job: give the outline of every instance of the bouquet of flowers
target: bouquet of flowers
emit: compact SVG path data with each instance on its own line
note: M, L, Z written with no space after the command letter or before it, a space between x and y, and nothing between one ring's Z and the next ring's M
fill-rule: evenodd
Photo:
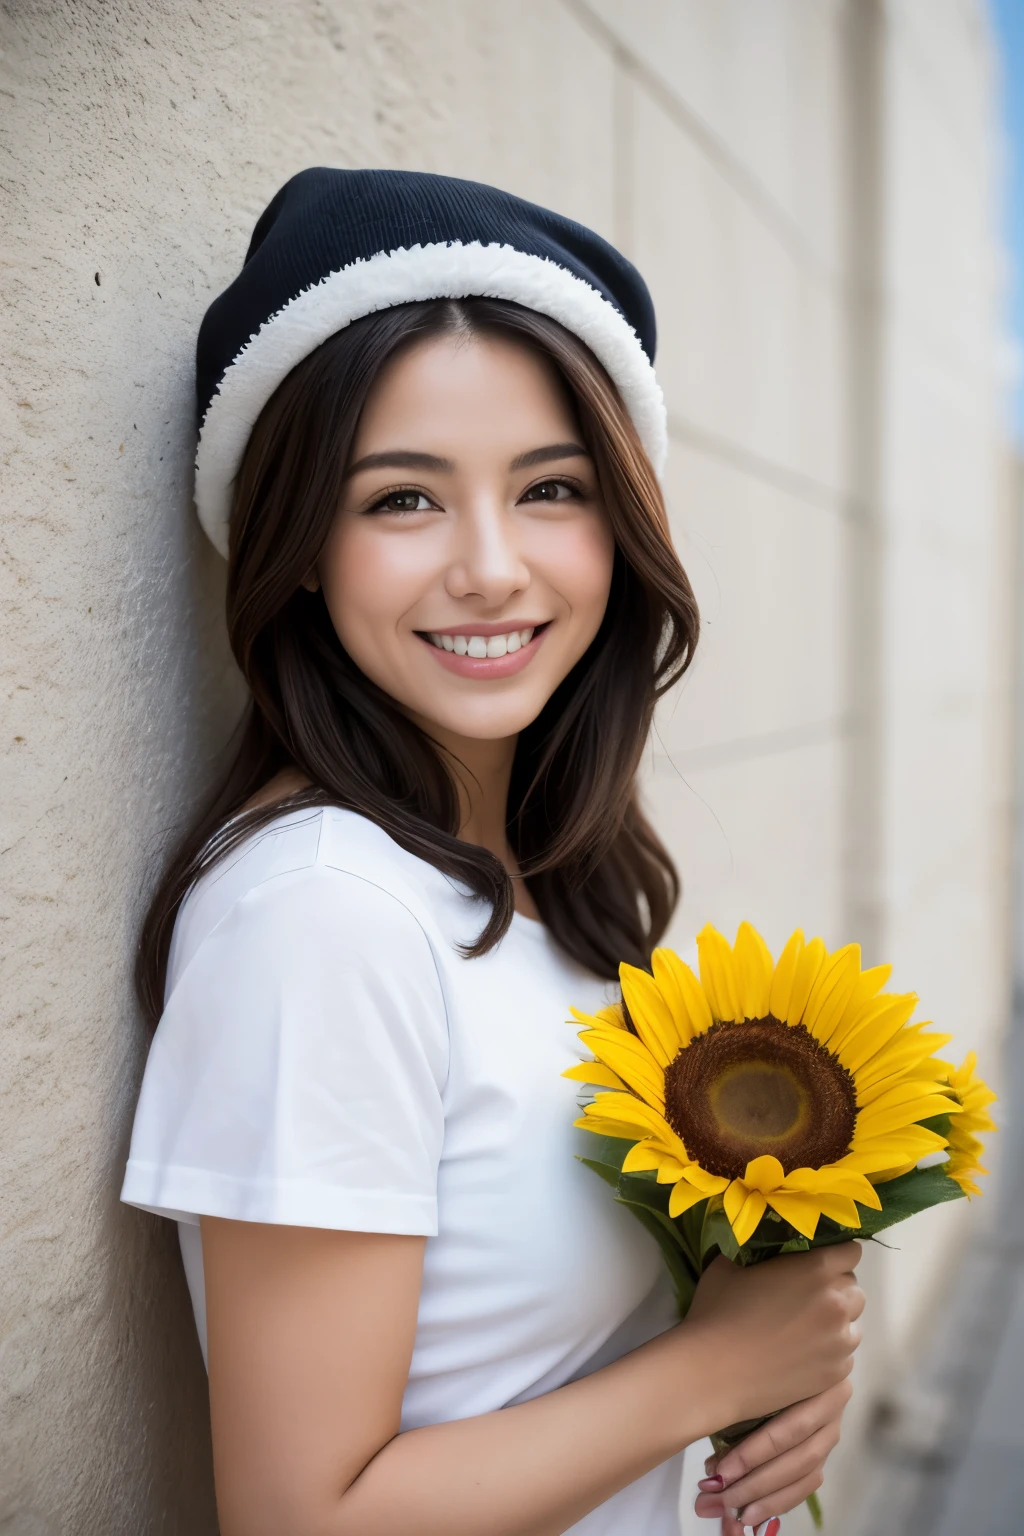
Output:
M622 1003L589 1015L573 1011L592 1056L564 1074L592 1090L577 1124L594 1134L591 1155L581 1159L613 1188L660 1245L684 1317L703 1271L719 1252L740 1265L877 1233L935 1204L976 1194L982 1148L976 1132L995 1129L986 1108L996 1097L976 1075L973 1052L958 1069L936 1056L952 1037L911 1021L917 995L885 992L891 966L862 970L859 945L848 945L829 954L822 940L793 933L776 962L756 929L744 922L733 946L709 924L698 937L699 976L669 948L654 950L651 974L624 963L620 969ZM722 1453L758 1427L761 1420L730 1426L711 1438ZM807 1505L820 1527L821 1511L813 1494Z

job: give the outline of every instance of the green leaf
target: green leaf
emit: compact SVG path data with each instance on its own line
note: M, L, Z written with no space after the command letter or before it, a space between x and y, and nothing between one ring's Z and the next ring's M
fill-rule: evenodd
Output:
M667 1216L672 1185L658 1183L654 1172L621 1173L618 1182L620 1192L627 1197L661 1211Z
M779 1250L781 1254L796 1252L805 1252L810 1250L811 1246L810 1240L803 1236L799 1235L784 1242Z
M705 1267L712 1249L716 1248L726 1257L736 1262L739 1258L740 1250L725 1212L721 1196L713 1196L708 1200L703 1221L700 1240L700 1255Z
M675 1225L681 1234L688 1257L695 1272L699 1274L702 1268L701 1259L701 1237L707 1204L706 1198L690 1208L680 1216L675 1218Z
M870 1236L936 1205L963 1198L965 1194L960 1187L945 1171L945 1164L925 1168L917 1168L891 1181L876 1186L876 1191L882 1203L883 1210L875 1211L863 1206L858 1206L862 1219L861 1228L850 1234L848 1229L838 1229L848 1236Z
M647 1205L636 1202L619 1195L619 1202L628 1207L659 1245L674 1285L680 1317L685 1317L692 1302L698 1278L690 1266L674 1223L666 1216Z
M950 1133L953 1116L947 1113L934 1116L919 1122L924 1127L935 1132L947 1139Z
M616 1173L620 1172L626 1156L637 1141L589 1133L586 1139L587 1156L579 1158L591 1167L596 1163L615 1169Z
M614 1189L618 1189L619 1175L616 1170L598 1161L579 1156L578 1160L593 1171Z

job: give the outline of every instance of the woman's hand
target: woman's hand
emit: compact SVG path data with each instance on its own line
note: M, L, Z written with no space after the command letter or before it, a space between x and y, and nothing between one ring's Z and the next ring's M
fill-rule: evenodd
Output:
M722 1258L716 1259L701 1279L682 1331L707 1351L722 1391L718 1428L785 1409L828 1392L849 1377L861 1333L859 1322L865 1299L853 1273L861 1255L860 1244L851 1242L803 1253L786 1255L743 1269Z
M722 1456L708 1458L694 1511L702 1520L721 1516L722 1536L743 1536L744 1527L754 1527L797 1506L821 1486L823 1464L840 1438L840 1419L853 1390L848 1378L819 1395L787 1409Z

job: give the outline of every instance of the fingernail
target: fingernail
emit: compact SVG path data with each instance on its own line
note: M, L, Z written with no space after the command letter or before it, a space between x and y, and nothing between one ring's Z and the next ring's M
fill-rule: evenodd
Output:
M771 1517L770 1519L758 1525L754 1530L754 1536L778 1536L782 1528L782 1523L780 1517Z
M709 1493L720 1492L725 1486L724 1479L719 1475L715 1475L699 1481L698 1486L701 1491Z

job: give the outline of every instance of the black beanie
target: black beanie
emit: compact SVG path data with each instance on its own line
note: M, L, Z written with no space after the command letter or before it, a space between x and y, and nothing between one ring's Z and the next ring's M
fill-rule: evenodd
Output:
M242 271L208 309L200 329L197 348L197 398L200 432L196 464L196 502L201 524L219 551L226 555L233 484L251 431L264 405L290 371L333 333L371 312L412 301L483 296L513 301L555 319L589 346L617 386L657 473L662 470L667 438L663 397L654 375L655 321L649 292L636 269L604 239L574 221L484 184L416 172L311 168L293 177L277 194L257 222Z

